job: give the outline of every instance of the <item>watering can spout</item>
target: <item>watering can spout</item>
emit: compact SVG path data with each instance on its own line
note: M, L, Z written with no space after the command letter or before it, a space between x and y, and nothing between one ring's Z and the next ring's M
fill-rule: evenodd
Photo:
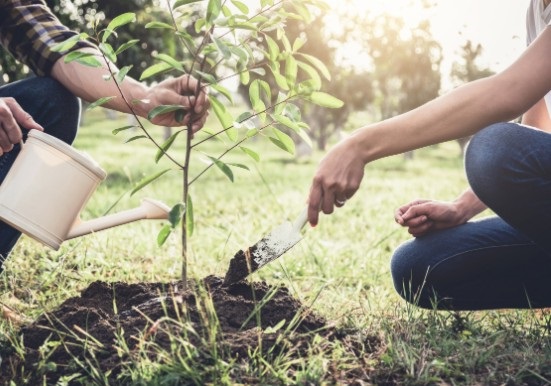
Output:
M162 202L150 199L143 199L139 207L87 221L82 221L78 217L68 233L66 239L70 239L113 227L144 219L168 219L170 208Z

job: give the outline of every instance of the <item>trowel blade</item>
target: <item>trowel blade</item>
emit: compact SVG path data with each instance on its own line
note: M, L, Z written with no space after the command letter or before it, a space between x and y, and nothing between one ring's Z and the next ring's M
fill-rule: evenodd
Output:
M285 253L302 239L300 232L291 222L287 221L277 227L255 244L244 251L241 250L231 259L229 268L224 279L224 283L228 285L238 282L246 278L250 274L279 257Z

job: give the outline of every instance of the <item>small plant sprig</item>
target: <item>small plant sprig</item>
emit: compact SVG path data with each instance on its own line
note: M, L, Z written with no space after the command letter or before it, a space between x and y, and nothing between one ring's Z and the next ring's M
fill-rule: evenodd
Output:
M170 233L181 224L182 258L182 281L187 282L188 240L194 229L193 204L189 187L214 165L233 183L233 167L248 169L247 165L228 163L222 159L228 154L239 149L257 163L261 156L244 143L256 136L265 137L282 150L294 154L296 144L288 133L293 132L309 144L308 127L296 102L307 101L328 108L340 108L343 102L321 90L323 79L328 81L332 78L325 65L319 59L299 51L307 39L302 37L291 42L285 32L286 22L292 19L309 23L315 13L327 8L323 0L259 0L258 10L252 11L250 6L239 0L167 0L166 4L172 24L156 21L144 26L148 29L160 29L172 35L184 49L183 58L160 52L155 55L156 63L143 71L140 80L145 81L162 74L172 76L190 74L199 81L191 101L205 88L210 88L209 102L221 128L217 130L202 129L206 136L195 140L190 126L193 121L193 101L189 111L178 105L155 106L148 114L149 121L164 114L172 114L181 119L187 113L192 115L187 127L177 130L162 143L157 142L136 114L134 106L137 101L124 100L138 123L113 130L115 134L137 127L142 132L126 141L148 140L158 149L154 161L158 162L165 156L175 167L162 170L141 180L132 190L133 194L169 172L182 172L183 200L172 207L168 224L162 228L157 238L160 246L166 241ZM97 24L93 36L83 33L59 45L58 51L67 50L79 40L86 39L94 41L101 51L102 58L88 52L74 51L65 56L65 61L76 61L85 65L98 67L107 65L110 75L106 80L115 82L120 93L124 97L120 86L132 66L116 69L117 55L137 44L137 40L122 42L115 48L117 29L127 24L136 22L136 14L126 13L116 17L102 30ZM200 150L203 143L222 136L230 143L220 155L206 155L211 162L195 176L190 175L191 152ZM226 83L234 78L247 87L251 109L234 116L226 106L234 103L233 92ZM184 142L183 160L173 154L173 145ZM92 104L89 108L103 105L117 96L105 96ZM275 84L262 79L269 72Z

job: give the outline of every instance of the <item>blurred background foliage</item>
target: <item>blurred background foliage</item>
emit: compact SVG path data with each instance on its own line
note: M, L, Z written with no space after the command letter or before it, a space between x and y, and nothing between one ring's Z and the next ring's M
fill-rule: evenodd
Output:
M413 26L406 19L408 13L403 11L403 16L370 12L358 12L354 6L332 7L330 14L318 13L310 25L300 21L289 22L286 31L291 41L301 36L305 42L302 51L318 58L328 67L331 77L324 91L344 101L344 106L339 109L327 109L317 106L302 106L304 119L310 126L310 136L316 148L322 151L326 148L330 139L341 135L341 131L355 128L350 122L351 115L360 112L367 113L372 121L387 118L412 109L438 96L441 92L443 77L447 77L456 85L493 74L492 70L477 64L484 48L479 44L466 39L450 74L443 74L441 68L443 58L442 47L432 34L430 20L422 19ZM145 29L145 24L154 21L171 23L171 16L167 9L167 2L160 0L46 0L47 4L64 24L75 30L91 32L94 19L100 20L100 25L107 25L111 19L125 12L135 12L138 21L118 30L118 42L139 39L141 43L119 55L119 66L132 65L130 76L139 79L143 70L153 64L156 53L165 53L173 57L182 57L186 54L169 29ZM28 69L16 61L5 50L0 50L1 85L30 75ZM416 7L431 8L434 4L428 0L422 0ZM153 82L161 80L165 73L147 80ZM265 80L272 83L270 72L266 70ZM236 84L236 93L243 94L243 90ZM458 141L462 150L467 139ZM299 152L307 147L298 145ZM301 138L294 138L300 144ZM199 1L198 6L205 6Z

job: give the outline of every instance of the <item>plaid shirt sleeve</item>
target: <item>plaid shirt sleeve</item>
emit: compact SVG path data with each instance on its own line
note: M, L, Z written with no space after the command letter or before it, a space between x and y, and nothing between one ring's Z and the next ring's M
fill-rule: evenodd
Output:
M53 15L43 0L0 0L0 40L3 46L8 49L14 57L28 66L38 75L49 75L55 62L68 52L55 52L51 50L53 46L77 34L66 27ZM72 47L70 51L86 47L94 47L91 43L81 42Z

